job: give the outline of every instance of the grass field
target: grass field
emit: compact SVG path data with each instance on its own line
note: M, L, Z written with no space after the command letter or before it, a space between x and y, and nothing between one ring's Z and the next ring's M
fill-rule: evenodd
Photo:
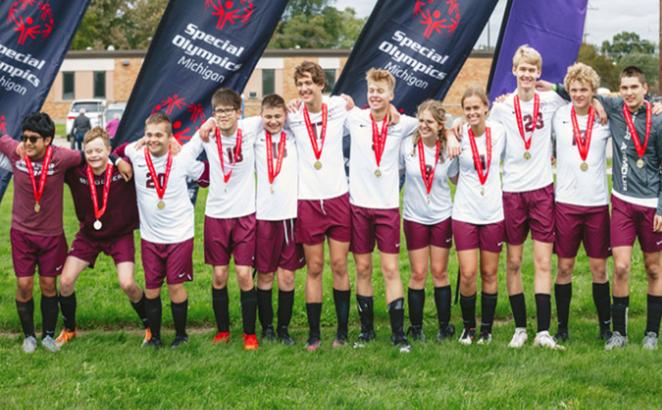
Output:
M503 279L500 284L494 340L491 346L460 346L456 341L439 344L433 341L437 326L430 283L428 287L425 326L429 342L415 343L411 354L398 354L388 343L388 317L384 305L382 279L375 274L375 312L378 340L363 350L346 349L334 350L330 347L335 321L331 292L331 277L327 271L323 315L323 349L312 354L303 350L306 328L303 294L304 272L299 271L292 333L299 345L290 348L275 344L263 344L258 352L243 352L240 339L239 295L235 280L230 285L233 340L228 346L212 346L210 340L213 335L209 268L203 264L202 227L205 191L201 191L196 212L195 281L189 285L191 344L180 350L147 351L140 348L141 333L128 302L117 286L110 258L103 256L97 262L97 270L84 272L77 286L80 337L58 354L49 354L40 349L30 357L20 351L19 325L14 302L15 281L12 268L9 237L12 191L11 186L0 206L1 243L0 256L0 408L135 408L144 407L177 408L223 407L242 408L316 408L341 407L366 408L488 408L594 408L601 406L616 408L660 408L662 400L661 383L662 351L648 352L639 347L645 322L645 283L641 254L636 251L632 274L630 324L631 345L622 351L606 353L597 337L597 326L591 294L591 282L586 258L580 253L573 292L570 328L572 338L565 352L545 351L528 346L518 352L507 348L513 327ZM532 263L529 257L523 266L526 283L530 341L535 329L534 303L532 292ZM69 192L65 193L65 231L71 241L77 227ZM164 303L165 343L173 336L168 303ZM352 301L350 338L358 334L358 316ZM400 267L405 285L409 275L407 257L403 250ZM449 269L455 287L457 264L453 253ZM453 305L453 322L461 327L459 306ZM39 330L38 295L36 321ZM140 268L136 277L143 282ZM505 278L502 268L498 277Z

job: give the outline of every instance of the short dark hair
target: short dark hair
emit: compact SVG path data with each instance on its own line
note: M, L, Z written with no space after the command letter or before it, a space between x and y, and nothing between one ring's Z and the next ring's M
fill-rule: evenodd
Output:
M156 124L167 123L167 130L170 135L172 135L172 123L170 119L167 114L162 111L158 111L151 114L145 121L145 127L149 124Z
M641 83L642 84L646 84L646 78L645 74L639 67L635 66L627 66L622 70L620 74L619 79L621 79L625 77L635 77L639 79Z
M280 95L276 94L271 94L264 97L261 104L262 111L266 108L281 108L287 111L286 106L285 100Z
M35 112L30 114L29 114L23 119L22 124L22 131L30 131L35 132L42 136L44 139L49 137L53 140L55 133L55 124L47 113L43 112Z
M233 107L235 110L239 110L241 107L241 96L236 92L230 89L226 88L221 88L216 90L212 96L211 103L213 109L220 105Z

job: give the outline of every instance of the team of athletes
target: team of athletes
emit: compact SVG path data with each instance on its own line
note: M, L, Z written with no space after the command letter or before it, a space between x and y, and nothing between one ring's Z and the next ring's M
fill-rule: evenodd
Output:
M629 66L620 75L620 97L597 96L599 77L592 68L580 63L570 66L563 85L540 81L542 58L535 49L522 45L512 58L517 89L491 106L482 88L468 87L461 100L464 117L452 129L445 129L446 113L440 101L427 100L419 106L416 118L398 114L393 106L395 78L386 70L372 69L366 75L368 108L357 108L349 96L324 96L324 72L318 64L303 61L293 73L299 99L288 104L278 94L264 97L260 116L241 119L241 98L234 91L219 88L212 97L213 115L183 148L174 142L170 119L161 112L148 116L144 138L111 151L108 134L98 127L85 134L84 154L53 146L54 124L46 113L31 114L22 121L22 143L5 136L0 139L0 166L15 172L11 234L12 254L17 283L16 306L25 337L22 347L27 354L36 351L33 292L35 270L38 265L43 329L42 347L55 352L76 337L76 279L103 252L113 257L120 285L145 328L144 345L161 347L162 285L167 284L175 330L172 348L187 343L188 298L184 284L193 279L194 208L188 196L187 179L209 187L204 214L204 261L212 267L211 300L217 328L213 344L230 342L228 279L232 257L240 294L244 349L257 350L256 325L259 317L263 339L295 345L288 329L293 312L295 271L306 266L305 298L309 332L306 350L320 348L325 247L327 241L337 325L332 347L348 345L350 286L347 259L351 249L356 265L356 300L361 328L354 347L362 347L375 339L372 278L374 246L378 247L393 345L405 353L412 348L408 338L422 341L426 275L431 272L438 323L437 341L449 340L456 333L451 321L451 290L447 266L454 238L460 267L459 296L463 325L458 341L465 345L490 343L497 299L499 258L504 242L507 246L506 285L516 329L508 346L521 349L528 339L521 269L525 239L531 230L537 329L533 345L558 350L567 339L573 270L581 242L589 259L600 333L607 351L627 345L628 280L634 239L640 240L648 281L647 324L642 346L657 349L662 305L662 275L659 258L662 247L662 191L660 169L662 154L662 108L645 100L647 85L642 70ZM407 293L410 327L405 333L405 295L399 271L400 233L400 178L404 174L403 225L411 271ZM62 225L63 183L69 184L81 228L68 252ZM145 290L135 282L133 231L139 226ZM554 289L558 318L556 338L550 334L553 252L559 257ZM613 185L610 216L606 166L608 136L613 140ZM342 139L347 131L350 137L349 179L345 172ZM615 260L612 304L606 262L611 253ZM476 322L477 277L481 277L481 327ZM272 288L275 280L278 287L277 324L273 325ZM55 331L59 308L65 325L57 339ZM55 279L61 275L59 295ZM553 161L558 172L553 183ZM204 151L207 161L197 160Z

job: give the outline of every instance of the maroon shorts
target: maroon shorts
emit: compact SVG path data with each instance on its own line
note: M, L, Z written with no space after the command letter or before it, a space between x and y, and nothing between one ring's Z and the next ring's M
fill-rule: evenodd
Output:
M256 219L255 214L234 218L217 218L205 217L204 230L204 247L205 263L214 266L224 266L229 264L231 255L234 256L235 265L246 266L253 266L256 242Z
M648 253L657 252L662 250L662 233L653 231L653 223L656 212L656 208L650 208L629 203L618 198L612 195L611 236L611 244L612 248L623 246L633 246L635 238L638 238L642 251Z
M193 280L193 274L192 259L194 239L192 238L183 242L171 244L156 244L145 240L141 240L141 248L143 268L145 275L145 287L148 289L156 289L162 286L164 279L168 285L178 284Z
M407 220L403 220L403 228L407 244L407 250L410 251L424 248L429 246L433 246L450 249L452 245L452 230L451 217L444 220L433 225L427 225Z
M485 251L497 253L501 252L503 243L505 239L505 234L504 221L490 224L480 225L453 220L452 227L457 251L462 251L474 249L478 249Z
M562 258L575 258L581 241L588 257L601 259L607 258L610 254L609 208L607 205L590 207L573 205L561 203L555 203L556 237L554 248L557 255Z
M39 275L46 277L55 277L60 275L67 255L67 245L65 235L63 234L52 236L35 235L11 228L10 231L10 238L12 249L12 258L16 277L30 277L35 275L35 267L39 265Z
M534 240L541 242L553 243L555 235L554 216L554 189L552 184L542 188L525 192L503 192L503 204L506 242L512 245L520 245L524 243L527 237L529 229L531 230L531 235Z
M104 241L99 241L89 238L79 231L76 235L68 254L89 263L91 268L93 268L97 257L101 252L111 256L116 265L123 262L135 262L135 250L133 233L129 233L116 239Z
M324 200L298 200L297 240L306 245L316 245L324 242L325 236L340 242L350 242L351 236L351 222L349 200L349 194L347 193L338 197Z
M358 254L372 253L376 241L378 248L381 252L393 254L399 253L400 249L400 217L399 208L391 209L373 209L350 205L352 233L351 238L351 249L353 253Z
M265 273L270 273L274 272L279 268L291 271L295 271L305 266L305 259L302 245L296 242L294 237L295 223L294 219L278 221L257 220L257 224L255 258L255 266L258 272Z

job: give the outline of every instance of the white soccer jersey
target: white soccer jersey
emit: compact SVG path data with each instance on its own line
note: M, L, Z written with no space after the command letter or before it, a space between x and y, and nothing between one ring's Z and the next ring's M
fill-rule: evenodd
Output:
M314 167L316 160L304 119L303 106L295 113L288 114L288 125L295 136L298 155L298 171L299 176L298 199L307 200L318 200L338 197L348 192L348 185L344 167L344 160L342 142L344 131L344 126L347 115L346 103L341 97L324 97L323 102L328 106L328 117L325 141L320 159L322 166L319 170ZM310 113L310 119L317 138L318 147L321 147L322 111L318 113Z
M480 225L495 223L504 220L500 171L500 164L506 142L505 130L500 124L488 121L485 126L490 128L492 148L490 168L485 185L481 185L478 174L475 167L473 154L468 133L469 126L465 124L463 128L459 161L456 165L459 169L459 175L452 213L454 220ZM485 135L475 137L477 150L484 170L487 165L487 147Z
M294 136L289 130L285 130L286 140L281 169L273 182L273 193L270 185L268 176L267 149L271 149L273 166L273 171L276 172L279 146L281 134L272 135L272 146L267 148L266 133L263 129L258 133L255 145L255 156L257 176L257 187L256 218L260 220L276 221L295 218L297 214L297 195L298 173L297 150Z
M567 102L553 92L539 92L540 106L537 124L533 125L533 112L534 100L520 102L523 125L527 141L533 132L532 141L530 149L531 159L524 159L525 145L518 128L514 106L514 93L508 96L504 102L494 104L489 119L494 122L499 122L504 126L506 134L506 147L503 168L503 191L508 192L525 192L545 187L553 182L553 177L551 161L552 153L551 131L552 127L552 118L555 111Z
M456 159L449 161L443 148L441 152L441 157L436 167L428 204L428 197L425 185L421 174L418 150L417 146L413 145L413 138L408 138L402 141L400 153L400 166L405 172L403 219L427 225L433 225L450 217L452 208L451 192L448 178L455 175L451 173ZM434 166L435 156L435 148L424 145L426 169L430 170Z
M11 164L10 160L3 154L0 153L0 169L11 172L13 170Z
M194 237L194 208L189 197L187 183L187 178L198 179L204 171L204 163L195 160L196 156L192 153L192 149L185 145L180 153L172 156L172 164L164 196L165 208L158 209L159 199L147 163L143 148L136 150L134 142L126 147L125 154L132 162L134 178L136 189L140 223L141 238L152 243L163 244L179 243ZM151 156L154 169L163 185L167 160L167 154L160 157Z
M595 119L592 130L591 141L587 158L588 169L584 172L580 168L582 162L573 132L571 113L572 104L568 104L557 111L553 120L553 130L555 137L557 178L556 177L555 196L556 201L562 203L581 206L600 206L607 205L609 192L606 171L606 149L610 133L609 126L600 124L598 119ZM577 116L577 121L583 138L585 138L588 116Z
M418 127L418 119L402 115L398 124L387 126L388 132L385 145L379 167L377 166L373 141L373 134L372 123L369 109L362 110L355 107L350 113L347 119L347 127L350 131L351 141L349 173L349 183L350 203L360 207L376 209L391 209L399 207L399 158L402 141L408 137ZM383 122L379 121L377 127L381 135ZM379 177L374 174L379 169Z
M204 150L208 158L210 169L210 182L206 205L205 215L212 218L223 219L241 217L255 213L255 198L254 145L257 133L261 128L261 117L250 117L238 121L238 128L242 133L241 149L237 152L236 147L236 133L229 137L221 136L224 165L224 172L221 166L215 134L211 135L208 142L203 142L197 132L186 146L191 146L196 157ZM226 185L223 172L227 173L233 171Z

